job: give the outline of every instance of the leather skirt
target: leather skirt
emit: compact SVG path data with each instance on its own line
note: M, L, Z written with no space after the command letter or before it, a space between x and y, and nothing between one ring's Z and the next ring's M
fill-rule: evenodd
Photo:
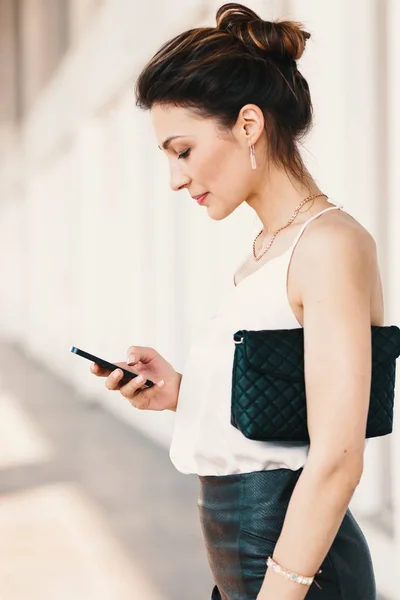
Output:
M274 547L279 537L291 495L302 470L277 469L250 473L216 476L200 476L199 513L208 559L215 583L210 600L255 600L265 577L267 557L273 555ZM376 600L375 578L369 549L365 538L358 524L348 509L331 547L321 566L322 572L315 578L322 590L314 582L307 593L306 600Z

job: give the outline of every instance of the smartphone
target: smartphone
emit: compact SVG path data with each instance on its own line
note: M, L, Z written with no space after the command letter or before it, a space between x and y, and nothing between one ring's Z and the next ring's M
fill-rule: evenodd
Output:
M103 367L112 371L116 369L120 369L123 371L124 375L120 382L120 383L125 384L129 382L129 380L134 379L138 375L121 367L98 357L82 350L76 347L72 346L70 349L71 352L89 360ZM149 387L155 386L154 385L153 381L147 380L141 385Z

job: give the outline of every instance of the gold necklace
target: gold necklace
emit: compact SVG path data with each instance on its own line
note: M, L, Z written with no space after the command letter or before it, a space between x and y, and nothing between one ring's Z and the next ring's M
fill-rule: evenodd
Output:
M329 197L325 194L317 193L319 194L314 194L304 199L296 208L294 212L286 225L277 230L273 235L271 239L264 250L257 257L256 254L255 247L256 241L261 234L263 233L264 229L261 230L254 240L253 245L253 256L255 261L259 261L270 248L276 236L280 231L289 226L296 217L301 207L307 202L319 197L323 196L327 198Z

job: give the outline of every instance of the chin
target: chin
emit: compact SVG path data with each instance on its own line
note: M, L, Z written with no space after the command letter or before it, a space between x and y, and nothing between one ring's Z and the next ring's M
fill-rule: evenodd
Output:
M208 215L212 220L219 221L224 219L227 215L219 212L220 213L218 213L208 210Z
M219 221L224 219L230 215L233 211L235 207L232 208L227 206L221 205L219 207L214 205L211 205L207 207L208 216L213 220Z

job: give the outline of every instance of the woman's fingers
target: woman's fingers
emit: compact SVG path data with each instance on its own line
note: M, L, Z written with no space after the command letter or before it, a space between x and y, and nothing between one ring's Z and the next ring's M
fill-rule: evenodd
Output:
M92 363L91 367L90 368L91 372L97 376L102 377L108 377L111 373L115 373L116 372L109 369L102 367L96 363ZM117 362L113 363L118 366L120 366L126 368L126 363L122 363Z
M165 391L168 386L169 377L173 377L176 373L171 366L157 351L152 348L136 346L131 346L128 350L127 355L128 363L120 362L114 362L117 368L112 371L93 362L90 368L91 372L96 376L105 378L105 387L112 391L120 391L121 395L129 401L135 408L143 410L163 410L164 406L169 406L169 398L165 395ZM138 376L127 381L124 377L123 369L127 369ZM153 381L153 386L148 388L144 385L147 378Z
M158 352L154 348L137 346L129 346L127 353L127 363L130 367L139 362L146 364L150 362L158 356Z
M90 368L91 372L97 376L103 376L101 377L108 376L111 372L111 371L102 367L96 363L92 363L91 367Z
M129 400L132 405L136 408L144 410L148 408L150 400L150 396L147 394L145 394L145 387L143 390L139 391L145 380L145 378L140 375L123 386L119 390L122 396Z
M116 369L110 373L106 379L105 384L106 387L110 390L114 390L119 389L120 381L121 381L123 377L123 373L120 369Z
M91 367L90 368L91 372L97 376L102 377L108 377L109 375L112 371L109 369L102 367L96 363L92 363Z

